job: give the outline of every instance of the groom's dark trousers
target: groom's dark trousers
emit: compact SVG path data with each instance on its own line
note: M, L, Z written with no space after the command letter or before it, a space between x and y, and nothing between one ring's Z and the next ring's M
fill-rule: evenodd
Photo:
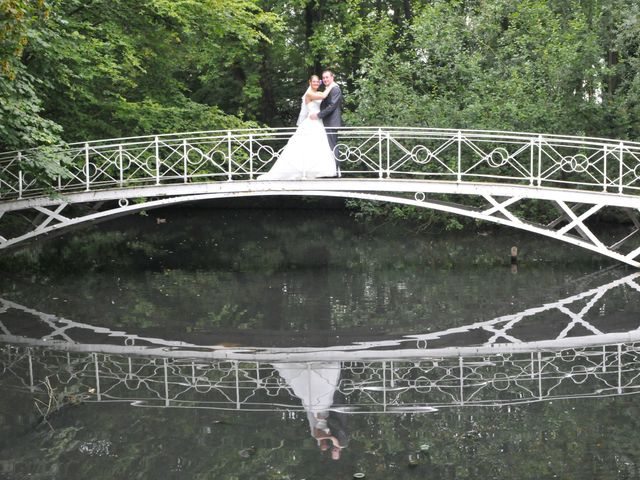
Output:
M336 166L338 170L339 165L338 162L339 153L336 148L338 141L338 133L337 129L342 126L341 108L343 99L340 87L336 84L331 90L326 98L321 102L320 111L317 116L324 121L323 122L327 135L329 145L334 155L336 162Z

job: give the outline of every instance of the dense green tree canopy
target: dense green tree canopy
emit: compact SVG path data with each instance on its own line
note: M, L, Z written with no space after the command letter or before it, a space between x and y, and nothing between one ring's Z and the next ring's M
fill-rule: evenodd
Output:
M326 66L334 69L346 95L347 123L498 129L606 136L631 139L640 138L640 8L634 0L245 0L4 0L0 5L0 150L19 149L37 145L119 136L239 127L249 125L291 125L308 76Z

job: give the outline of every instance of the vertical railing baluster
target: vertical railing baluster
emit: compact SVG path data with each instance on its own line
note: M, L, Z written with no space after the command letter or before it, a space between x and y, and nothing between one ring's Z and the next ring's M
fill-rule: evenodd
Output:
M240 410L241 403L240 398L239 374L239 366L237 361L235 361L235 380L236 402L236 410Z
M620 142L619 147L619 181L618 192L621 193L623 192L623 150L624 146L622 142Z
M383 411L385 411L386 413L387 407L387 398L386 371L386 361L382 361L382 367L383 379L382 377L383 385Z
M22 153L18 151L18 198L21 199L23 194L23 178L22 165L21 167L22 161Z
M99 372L98 355L97 353L93 353L94 364L95 374L96 390L97 400L101 402L101 394L100 381Z
M391 165L390 146L391 140L389 131L387 131L386 134L386 162L387 178L390 178L391 174Z
M62 191L62 175L60 174L58 175L57 176L57 189L59 192ZM61 164L58 160L58 164L61 168Z
M253 134L249 134L249 168L250 180L253 180Z
M378 127L378 142L379 166L379 178L383 178L383 163L382 142L382 129Z
M188 156L187 143L186 139L183 139L183 179L184 183L188 183Z
M607 166L608 146L604 144L603 163L603 192L607 192L607 184L608 180L607 171Z
M168 368L167 359L163 357L164 382L165 398L165 406L169 406L170 405L169 394L168 373Z
M460 405L464 405L464 368L463 357L459 355L459 397Z
M85 183L86 191L90 191L90 169L89 148L89 144L85 142Z
M391 388L395 388L395 383L394 366L394 362L392 359L390 362L390 384Z
M457 134L458 139L457 160L457 181L461 183L462 169L461 163L462 159L462 134L460 130L459 130Z
M121 143L118 147L119 153L119 179L120 187L123 187L124 181L123 182L124 177L123 170L123 148Z
M538 165L537 182L537 186L541 186L541 182L542 178L541 179L542 169L542 135L538 135Z
M156 166L156 170L155 174L156 180L156 185L160 185L160 163L159 144L159 140L158 136L155 136L155 148Z
M532 138L530 141L530 186L533 186L534 182L535 175L534 172L534 156L535 144L535 140Z
M535 376L535 365L534 356L533 352L531 352L530 357L530 370L531 368L530 379L533 380L534 380Z
M542 375L542 365L541 352L539 351L537 352L538 372L538 397L541 401L543 398Z
M228 156L228 180L231 181L232 179L232 134L230 130L227 131L227 135L228 143L227 141L228 150L227 154Z
M622 345L618 343L617 347L618 361L618 385L617 392L618 394L622 394Z
M32 352L31 348L27 348L28 359L29 371L30 387L30 391L33 392L34 390L34 383L33 367L32 356Z

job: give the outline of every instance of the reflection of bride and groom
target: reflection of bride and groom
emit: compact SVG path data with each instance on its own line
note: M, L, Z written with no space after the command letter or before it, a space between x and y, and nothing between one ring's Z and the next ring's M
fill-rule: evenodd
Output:
M338 388L341 370L341 362L307 362L303 363L274 363L273 366L282 378L301 401L303 407L306 411L311 435L317 442L318 447L323 451L330 450L332 459L338 460L341 454L341 450L348 445L348 438L345 414L336 411L331 409L334 402L341 403L336 397L341 395Z
M337 142L338 138L337 129L342 126L341 110L342 102L342 94L340 88L334 80L333 73L329 70L325 70L322 75L322 83L325 87L324 91L319 91L321 82L317 75L312 75L309 80L309 86L302 98L302 105L297 123L298 127L279 156L277 160L269 172L258 177L259 180L292 180L339 176L339 169L337 163Z

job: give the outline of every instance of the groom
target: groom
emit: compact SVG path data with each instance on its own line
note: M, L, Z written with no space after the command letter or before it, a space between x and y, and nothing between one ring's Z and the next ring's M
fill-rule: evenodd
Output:
M337 171L339 177L339 167L338 160L339 152L336 147L338 142L338 133L337 129L342 126L341 108L343 99L341 91L337 82L327 96L321 103L320 112L311 114L310 118L314 120L322 119L327 135L329 145L333 153L336 164ZM322 80L326 89L334 83L334 76L332 70L325 70L322 74Z

